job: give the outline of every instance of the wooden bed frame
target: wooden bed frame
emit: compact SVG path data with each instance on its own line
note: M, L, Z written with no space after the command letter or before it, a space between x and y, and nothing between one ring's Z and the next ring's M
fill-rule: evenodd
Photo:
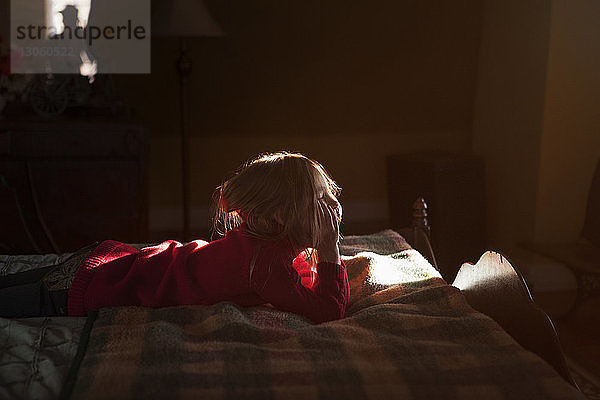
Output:
M461 266L452 285L461 290L470 305L476 310L492 318L524 348L538 355L550 365L568 382L579 389L568 370L555 327L551 319L534 301L522 275L514 265L503 255L494 251L486 251L475 264L466 263ZM427 206L424 198L418 198L413 205L412 228L400 232L410 244L424 256L439 271L430 241L430 228L427 217Z

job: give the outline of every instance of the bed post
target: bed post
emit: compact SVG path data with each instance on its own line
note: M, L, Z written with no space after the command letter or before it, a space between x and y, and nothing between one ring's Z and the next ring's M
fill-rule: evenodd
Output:
M431 244L430 231L430 227L428 222L427 205L423 197L418 197L413 204L412 223L412 229L413 241L416 249L422 253L435 268L439 271Z
M420 197L415 200L412 207L413 211L412 218L412 227L415 234L417 230L421 230L426 234L428 239L430 239L430 228L428 222L427 215L427 205L423 197Z

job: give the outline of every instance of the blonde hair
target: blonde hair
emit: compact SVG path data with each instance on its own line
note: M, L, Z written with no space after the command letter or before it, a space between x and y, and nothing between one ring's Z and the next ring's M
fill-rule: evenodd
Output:
M287 236L295 248L317 247L318 232L320 228L320 220L318 216L317 199L319 188L317 179L321 176L326 184L326 189L337 198L342 190L332 179L321 164L300 154L283 152L261 154L242 165L233 176L216 189L213 201L214 214L213 232L222 235L238 227L243 220L247 225L246 233L253 237L269 240L277 240ZM341 215L336 216L341 220Z

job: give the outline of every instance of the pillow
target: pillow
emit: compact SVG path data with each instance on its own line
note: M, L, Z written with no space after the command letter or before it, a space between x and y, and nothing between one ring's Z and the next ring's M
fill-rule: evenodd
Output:
M340 243L340 252L342 255L351 256L363 251L368 251L382 255L394 254L406 250L413 249L404 238L398 233L390 229L389 229L368 235L347 236L343 238Z
M398 285L435 278L441 278L439 272L417 251L413 249L407 249L396 253L384 255L371 252L361 252L353 256L341 256L342 260L346 266L348 275L350 290L350 299L349 306L364 298Z

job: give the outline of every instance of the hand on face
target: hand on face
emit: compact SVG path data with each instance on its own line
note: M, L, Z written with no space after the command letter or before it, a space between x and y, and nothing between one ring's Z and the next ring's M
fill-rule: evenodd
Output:
M323 261L336 263L340 264L340 258L338 245L339 237L339 226L341 219L341 207L337 201L328 201L322 198L317 201L320 226L319 236L317 242L317 250L319 257L319 261Z

